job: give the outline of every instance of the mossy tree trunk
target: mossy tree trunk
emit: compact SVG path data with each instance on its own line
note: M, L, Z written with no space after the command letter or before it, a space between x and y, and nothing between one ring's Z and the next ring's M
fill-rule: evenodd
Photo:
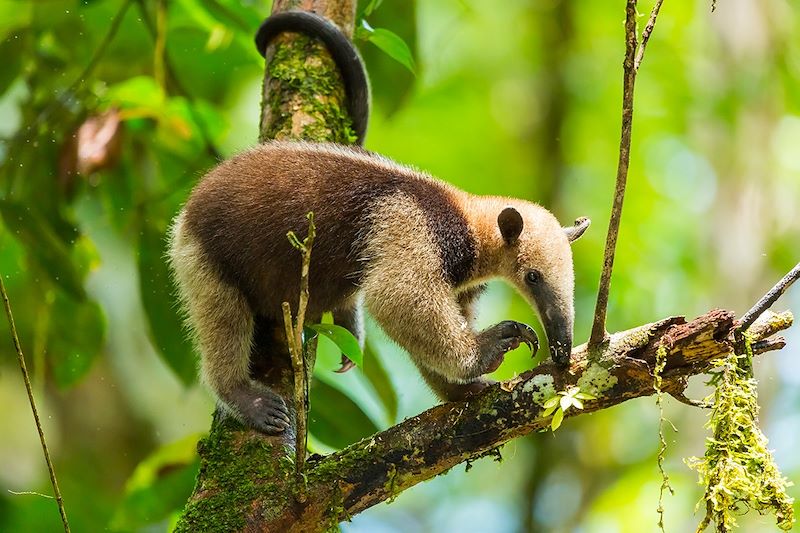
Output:
M541 416L543 400L576 384L599 398L585 403L585 410L567 412L571 416L610 407L631 398L654 394L652 371L658 346L663 343L668 349L663 389L679 396L688 377L708 370L711 361L730 353L735 321L731 312L713 311L690 322L674 317L611 336L610 340L591 352L584 346L575 347L571 368L564 370L545 364L513 381L493 386L467 401L442 404L330 456L306 462L305 486L298 486L294 473L295 431L269 438L217 413L208 436L199 445L201 467L196 486L177 525L177 531L325 531L346 519L458 464L492 454L509 439L549 427L550 417ZM322 44L301 35L285 34L267 52L260 139L286 138L349 143L355 138L346 110L344 90L335 65ZM257 377L293 405L293 373L286 346L259 340L283 336L283 326L276 332L257 332L253 358ZM306 9L328 17L348 33L352 33L355 15L354 0L275 0L273 10ZM792 316L768 314L752 328L755 353L783 347L783 340L767 338L790 325Z
M293 475L293 461L296 438L293 430L276 437L269 437L248 429L217 412L208 437L199 444L201 467L195 489L177 526L177 531L289 531L294 529L313 532L338 522L338 514L322 508L309 510L310 505L300 505ZM300 34L286 33L277 37L267 49L262 101L259 140L296 139L350 143L356 138L346 106L344 87L335 63L321 42ZM253 358L257 378L280 394L289 406L293 406L293 374L286 344L263 343L263 339L283 338L283 324L276 332L257 332ZM349 36L354 32L356 0L274 0L273 12L299 9L314 12L334 22ZM300 515L315 515L314 527L292 527Z

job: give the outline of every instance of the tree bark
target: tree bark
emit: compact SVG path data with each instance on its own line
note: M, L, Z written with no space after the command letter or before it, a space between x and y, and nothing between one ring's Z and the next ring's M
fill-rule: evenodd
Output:
M299 488L293 485L291 449L282 448L280 440L248 431L233 422L216 420L209 437L201 443L202 465L198 485L181 522L187 531L200 528L257 531L323 531L378 503L389 499L418 483L445 472L456 465L496 453L497 448L513 438L549 428L551 417L542 416L544 398L576 386L593 393L598 399L585 402L583 410L571 409L566 414L567 418L611 407L629 399L655 394L652 372L658 347L663 344L668 352L663 377L663 390L680 398L688 377L709 371L714 361L732 352L733 334L737 324L731 311L714 310L687 323L682 317L672 317L610 336L609 340L591 351L585 344L573 349L573 363L565 370L547 362L513 380L489 388L467 400L442 404L329 456L308 459L306 474L305 500L302 504L293 496ZM783 338L770 336L790 326L793 320L789 312L778 315L768 312L752 328L754 354L784 347Z
M339 76L337 66L321 42L304 35L292 33L286 33L275 39L275 43L267 48L265 77L263 87L260 129L260 140L277 139L297 139L351 143L355 140L350 118L347 114L344 87ZM347 35L352 36L354 28L356 4L354 0L274 0L273 13L291 10L302 10L314 12L331 20Z

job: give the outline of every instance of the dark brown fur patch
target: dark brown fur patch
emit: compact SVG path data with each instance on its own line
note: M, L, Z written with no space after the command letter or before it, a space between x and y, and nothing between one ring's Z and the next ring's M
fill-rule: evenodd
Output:
M286 238L287 231L295 231L302 240L307 230L306 212L314 211L317 230L310 271L310 320L318 319L322 312L333 309L357 290L364 266L361 262L369 217L378 201L392 195L405 194L414 199L426 214L429 228L407 228L422 235L429 231L440 252L444 276L453 286L466 280L475 263L476 245L464 215L457 206L455 190L424 175L359 149L299 143L268 143L224 162L207 174L194 190L185 208L187 230L198 236L204 250L217 266L224 279L242 290L256 313L269 318L281 317L280 303L287 300L295 308L299 290L300 256Z

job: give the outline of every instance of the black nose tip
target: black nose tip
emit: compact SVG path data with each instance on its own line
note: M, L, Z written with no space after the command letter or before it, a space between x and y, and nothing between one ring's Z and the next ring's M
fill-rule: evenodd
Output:
M554 341L550 348L551 357L555 363L562 366L566 366L570 363L571 349L570 343L565 343L557 341Z

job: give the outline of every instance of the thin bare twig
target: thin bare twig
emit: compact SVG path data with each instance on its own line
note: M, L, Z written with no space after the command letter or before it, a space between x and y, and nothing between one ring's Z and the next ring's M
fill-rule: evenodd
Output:
M59 511L65 532L69 533L70 530L62 497L58 485L55 470L49 452L33 394L33 391L22 350L17 333L9 300L5 287L2 280L2 275L0 275L0 294L2 297L11 333L13 343L15 348L30 404L45 458Z
M296 487L304 487L303 478L305 455L307 444L307 414L308 380L307 365L305 359L306 354L303 348L302 335L309 296L308 290L311 253L315 236L315 229L313 213L309 212L307 216L309 223L308 233L305 239L301 242L293 232L288 232L287 237L292 245L301 252L302 259L300 289L297 314L292 325L290 304L286 302L282 303L284 323L294 375L294 395L296 415L296 433L295 472L297 479ZM302 502L305 498L304 492L300 490L297 498Z
M285 331L294 377L294 397L296 420L295 439L296 443L295 458L295 465L296 487L303 487L305 483L302 483L305 458L305 437L307 433L306 422L306 400L305 373L302 350L302 346L297 345L291 314L291 309L288 302L283 302L282 307ZM300 500L304 500L304 494L302 490L298 494Z
M304 240L300 249L302 256L301 281L300 284L300 296L298 304L298 309L295 324L295 333L298 343L301 343L302 326L304 322L308 302L309 294L308 287L311 251L315 237L315 229L313 213L309 212L307 216L309 223L307 236Z
M751 326L754 321L765 311L774 304L777 300L800 276L800 263L799 263L767 292L739 321L739 331L744 331Z
M638 68L643 58L645 46L651 35L663 0L657 0L642 35L642 44L637 53L638 42L637 35L637 0L627 0L625 26L626 51L623 66L623 95L621 136L615 190L605 248L603 264L589 345L596 346L602 343L607 337L606 320L610 283L613 267L629 167L633 111L634 89Z
M644 56L645 49L648 43L656 22L663 0L657 0L651 12L648 22L643 31L642 34L641 44L638 50L634 64L634 68L637 72L639 68Z

